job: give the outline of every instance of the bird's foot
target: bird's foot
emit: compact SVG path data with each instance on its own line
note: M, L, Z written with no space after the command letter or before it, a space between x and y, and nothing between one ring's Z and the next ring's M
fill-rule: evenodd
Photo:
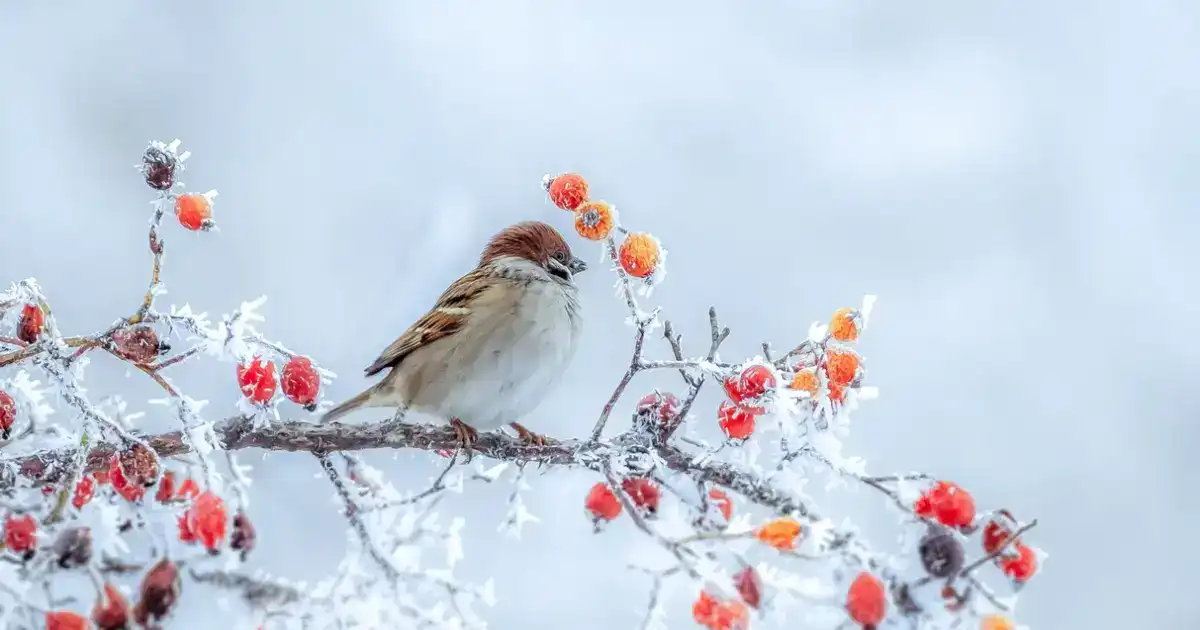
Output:
M540 434L531 431L519 423L509 423L517 431L519 440L524 444L529 445L542 447L553 443L552 439Z
M461 421L460 419L454 418L449 423L454 431L459 447L466 455L468 462L472 456L474 444L478 436L478 431Z

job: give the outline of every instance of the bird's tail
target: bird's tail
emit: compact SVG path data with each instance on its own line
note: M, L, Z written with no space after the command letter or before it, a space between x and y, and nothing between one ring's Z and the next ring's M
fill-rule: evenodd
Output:
M372 406L372 399L380 386L377 384L358 394L327 411L320 419L320 423L329 423L360 408Z

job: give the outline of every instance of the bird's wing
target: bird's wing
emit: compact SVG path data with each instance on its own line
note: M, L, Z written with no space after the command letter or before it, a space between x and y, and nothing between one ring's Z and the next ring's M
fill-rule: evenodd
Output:
M483 271L476 269L463 276L450 285L440 297L433 308L409 327L404 333L384 350L381 354L365 371L365 376L372 376L386 368L395 368L415 350L454 333L462 328L482 294L497 287Z

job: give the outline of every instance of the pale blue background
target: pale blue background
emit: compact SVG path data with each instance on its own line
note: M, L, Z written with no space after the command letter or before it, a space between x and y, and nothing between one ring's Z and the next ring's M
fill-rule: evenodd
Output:
M218 314L266 292L269 335L312 354L344 375L331 394L341 398L362 384L358 371L471 263L488 234L518 219L539 218L569 230L568 217L545 202L538 184L542 173L581 170L633 227L653 230L671 247L671 276L655 298L693 341L705 334L704 308L715 303L735 331L725 356L753 353L764 338L785 346L834 309L874 292L881 298L863 350L883 398L862 413L850 446L880 470L922 468L967 484L986 507L1001 504L1044 522L1035 538L1052 556L1022 603L1023 618L1037 629L1195 628L1200 616L1195 579L1197 352L1200 305L1196 298L1197 17L1195 2L969 2L814 0L760 3L704 1L312 2L9 2L0 4L0 263L6 280L37 276L69 331L97 330L135 305L148 274L145 228L150 194L131 167L148 139L182 138L195 155L185 181L197 190L219 189L217 235L167 233L169 298ZM535 480L529 507L544 519L518 543L494 544L505 488L471 494L455 508L468 517L466 574L501 579L494 627L627 628L637 622L647 583L624 568L629 550L647 544L626 524L594 539L577 506L593 477L574 472ZM254 564L284 575L316 578L332 570L344 537L311 457L278 454L259 466L254 507L263 535ZM529 421L563 435L589 426L627 360L628 333L608 275L583 276L588 319L587 339L565 385ZM180 371L178 378L222 413L234 402L231 365L212 364ZM95 394L122 388L137 402L155 393L117 368L91 382ZM173 628L215 628L208 597L191 597ZM403 454L395 467L419 483L431 469L427 455ZM674 627L691 628L685 599L671 602ZM860 495L844 502L878 518L877 502ZM866 521L877 540L889 538L892 521ZM712 422L712 397L697 408L700 421Z

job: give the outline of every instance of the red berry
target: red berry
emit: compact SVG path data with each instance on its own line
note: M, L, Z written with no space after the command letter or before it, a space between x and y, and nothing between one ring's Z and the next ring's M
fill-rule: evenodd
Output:
M681 407L680 399L671 393L661 393L656 391L645 396L638 402L635 412L638 418L648 426L652 427L656 425L668 426L676 420Z
M597 523L601 521L610 521L618 517L622 510L621 504L610 488L605 483L596 483L590 490L585 499L585 506L593 521Z
M225 539L227 532L227 513L224 501L217 495L209 491L205 491L196 498L185 514L187 518L187 528L205 548L211 551L218 549Z
M189 523L189 514L185 512L185 513L179 516L177 520L180 541L186 543L192 543L197 541L197 538L195 534L191 529Z
M722 601L702 590L692 609L693 619L699 624L710 630L745 630L749 625L749 617L745 605L736 601Z
M162 619L170 612L180 595L181 583L178 567L168 559L163 558L145 575L140 587L140 598L133 611L134 617L138 624L144 627Z
M1002 557L999 563L1001 571L1019 585L1028 581L1037 572L1037 557L1033 549L1018 541L1013 544L1017 553L1010 557Z
M722 401L718 410L719 425L722 431L731 439L746 439L753 434L755 427L755 417L753 413L728 401Z
M948 527L963 528L968 527L973 523L975 516L975 502L970 494L952 482L938 481L935 486L921 495L914 504L914 513L918 516L924 518L932 518Z
M175 487L175 473L172 471L167 471L161 477L158 482L158 488L156 492L155 499L161 503L168 503L174 499Z
M9 439L16 419L16 405L14 399L6 392L0 389L0 439Z
M141 499L145 492L145 486L134 483L127 479L117 456L111 458L108 474L110 482L114 490L121 496L127 500L132 502Z
M310 359L302 356L293 356L285 365L282 372L282 389L285 396L293 402L302 406L311 411L316 409L315 402L320 388L320 378Z
M76 509L80 509L93 499L96 484L92 477L85 475L76 486L73 494L72 503Z
M727 522L732 518L732 502L728 495L723 491L719 489L711 489L708 494L708 500L711 505L715 506Z
M549 183L547 190L552 201L561 209L572 211L588 199L588 183L581 175L574 173L567 173L553 178Z
M862 626L878 626L882 621L886 613L887 600L883 585L879 579L867 572L862 572L855 579L849 588L845 606L852 620Z
M215 224L212 219L212 203L205 195L194 193L190 193L177 196L175 204L175 212L180 223L183 227L194 231L211 229Z
M17 335L20 340L31 344L37 341L44 329L45 324L44 319L44 313L38 304L26 304L23 308L19 321Z
M1012 529L1007 524L996 519L987 522L983 529L982 536L982 543L985 553L990 554L995 552L1001 548L1008 540L1011 535Z
M764 365L751 365L740 373L726 378L724 382L725 391L732 402L754 414L762 414L766 409L760 405L769 392L776 388L777 380L772 370Z
M31 556L37 544L37 522L32 515L26 514L19 516L10 515L6 518L4 526L4 544L6 548L16 553Z
M264 404L270 401L275 393L277 385L276 372L274 363L259 357L254 357L250 363L237 365L237 378L241 391L245 397L255 404Z
M123 630L129 627L129 605L127 600L117 588L111 584L105 584L103 596L97 601L92 611L92 619L98 630Z
M76 613L68 611L52 611L45 614L46 630L90 630L90 624L88 620Z
M189 478L184 480L180 486L175 498L178 499L194 499L199 495L200 491L198 484L193 479Z
M629 495L635 506L652 514L657 512L661 494L660 489L651 480L643 478L628 478L622 481L622 487L625 493Z
M756 572L752 566L747 566L734 576L734 581L735 587L745 603L751 607L757 609L761 602L761 581Z

